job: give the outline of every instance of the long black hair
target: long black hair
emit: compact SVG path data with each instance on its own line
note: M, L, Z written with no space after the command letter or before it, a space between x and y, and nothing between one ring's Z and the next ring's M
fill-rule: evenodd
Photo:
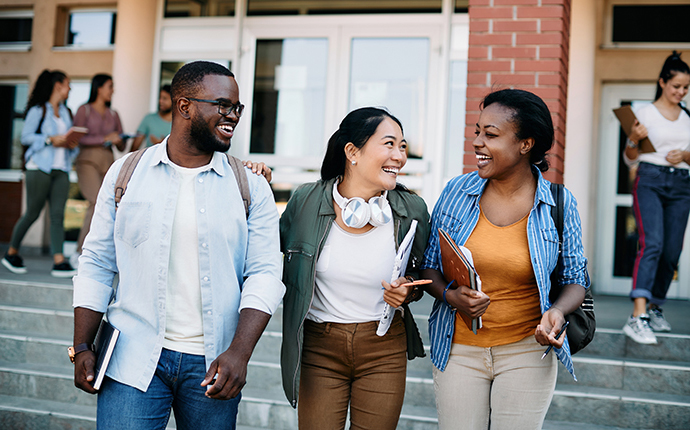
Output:
M677 74L680 73L690 74L690 67L680 57L681 54L674 50L672 54L666 59L659 75L659 79L661 79L665 84ZM663 91L659 82L657 79L655 101L661 97Z
M514 113L511 119L516 129L516 137L521 140L533 138L535 142L530 152L530 163L535 165L541 172L546 172L550 168L545 154L552 148L554 137L554 129L551 115L546 105L540 97L528 91L516 89L505 89L493 92L486 96L482 102L483 109L494 103L496 103L509 109Z
M326 153L323 160L321 168L321 180L329 180L344 175L347 159L345 153L345 147L349 142L353 143L356 147L361 149L375 132L378 127L384 119L389 118L399 125L402 133L403 128L401 122L393 115L383 109L371 107L364 107L352 111L341 122L338 130L329 139Z
M98 90L103 86L109 81L112 81L112 76L107 74L96 74L92 79L91 83L91 87L89 99L87 103L92 103L96 101L98 94ZM106 106L110 107L110 101L106 102Z
M55 84L64 82L67 76L64 72L57 70L52 71L45 69L38 77L29 98L26 109L27 112L32 106L41 106L48 102L52 94Z

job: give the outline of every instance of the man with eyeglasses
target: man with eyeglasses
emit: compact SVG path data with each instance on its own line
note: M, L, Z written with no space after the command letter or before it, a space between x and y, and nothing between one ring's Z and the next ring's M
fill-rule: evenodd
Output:
M225 155L243 111L234 75L224 67L211 62L194 62L181 67L172 81L173 114L171 134L163 142L148 149L143 155L116 210L113 187L124 160L118 160L109 171L100 190L92 227L85 244L74 286L75 328L73 349L69 352L75 363L75 385L86 392L95 393L92 385L96 358L91 347L101 318L105 312L110 323L121 331L103 384L98 392L97 424L99 428L138 429L165 428L172 407L178 429L207 428L234 429L249 357L286 289L282 283L277 211L269 184L260 176L247 174L252 201L247 216L234 175ZM115 274L120 278L116 289L112 286Z

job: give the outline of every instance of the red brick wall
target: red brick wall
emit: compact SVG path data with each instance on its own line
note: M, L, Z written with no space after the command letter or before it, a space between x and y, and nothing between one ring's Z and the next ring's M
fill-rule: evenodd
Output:
M551 166L545 178L562 183L565 136L568 66L569 33L571 0L469 0L470 26L466 115L464 171L468 172L477 169L472 145L475 127L480 112L479 105L484 96L492 90L508 88L517 88L534 92L544 100L552 113L555 130L555 139L549 160Z

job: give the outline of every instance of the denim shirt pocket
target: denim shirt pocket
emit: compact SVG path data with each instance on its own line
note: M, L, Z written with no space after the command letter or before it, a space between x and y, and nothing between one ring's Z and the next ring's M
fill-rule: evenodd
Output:
M439 227L448 233L455 233L459 231L462 226L462 222L452 214L446 212L442 212L439 218Z
M559 238L558 231L554 228L543 228L541 231L541 237L543 241L544 253L545 260L543 263L549 271L546 277L550 276L551 272L556 266L560 257L559 250Z
M115 238L134 248L145 242L149 238L150 226L152 215L152 202L121 202L117 210L115 224Z

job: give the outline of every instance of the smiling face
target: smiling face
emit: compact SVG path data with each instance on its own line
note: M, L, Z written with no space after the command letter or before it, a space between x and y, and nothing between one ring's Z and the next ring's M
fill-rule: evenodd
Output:
M190 101L190 109L191 121L190 136L195 146L203 152L209 153L215 151L224 152L229 149L234 131L239 119L234 112L227 116L223 116L218 113L218 105L204 102ZM226 103L239 104L239 90L235 79L231 77L218 75L206 75L198 92L192 97L200 99L215 100Z
M361 149L357 149L353 144L349 143L345 148L348 162L356 161L355 165L350 164L346 166L346 176L368 190L371 190L370 194L376 194L386 190L393 190L396 186L396 181L399 170L404 166L407 160L407 143L404 139L400 126L387 116L379 125L374 133L367 141Z
M688 90L690 86L690 74L678 72L672 78L665 82L660 77L659 82L662 89L662 93L661 98L665 99L672 104L677 104L688 94Z
M475 131L476 137L473 143L477 160L477 166L479 170L479 176L486 179L501 179L510 175L525 163L529 166L529 151L533 145L533 139L528 139L521 141L516 136L516 125L512 119L515 112L497 103L493 103L485 108L481 113Z

